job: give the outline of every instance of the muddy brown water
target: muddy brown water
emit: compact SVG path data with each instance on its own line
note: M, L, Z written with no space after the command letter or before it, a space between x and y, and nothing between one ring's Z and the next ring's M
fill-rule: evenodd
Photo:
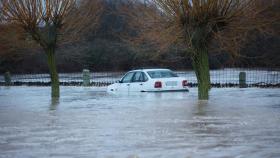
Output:
M241 89L237 88L211 89L209 102L197 101L197 90L193 87L189 93L184 92L168 93L146 93L112 94L105 93L105 88L61 87L61 100L50 100L50 87L0 87L0 158L14 157L25 158L63 157L84 158L126 158L130 157L149 158L188 158L223 157L246 158L250 157L263 158L280 158L280 89L263 89L253 88Z

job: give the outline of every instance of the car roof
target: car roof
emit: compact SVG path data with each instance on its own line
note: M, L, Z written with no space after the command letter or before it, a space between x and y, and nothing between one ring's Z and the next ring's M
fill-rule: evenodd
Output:
M139 71L145 71L143 72L151 71L155 71L168 70L170 71L170 69L158 68L151 68L149 69L138 69L130 71L130 72Z

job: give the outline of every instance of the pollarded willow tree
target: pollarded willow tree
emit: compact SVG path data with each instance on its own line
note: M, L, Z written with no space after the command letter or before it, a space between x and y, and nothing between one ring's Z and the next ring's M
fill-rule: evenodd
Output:
M279 20L279 13L271 15L269 19L263 17L264 13L274 4L266 1L265 5L260 5L262 1L260 0L158 0L144 1L144 4L136 0L123 7L124 13L127 7L134 7L135 12L128 14L131 21L131 28L138 28L137 36L136 40L140 41L149 40L160 45L165 47L171 44L180 43L185 46L187 55L191 58L193 67L195 71L198 83L198 96L200 100L208 100L209 96L210 84L209 57L210 51L214 44L219 46L219 50L225 50L230 54L237 55L239 46L246 40L246 34L251 30L263 31L269 25L274 21Z
M10 25L16 25L20 28L32 38L44 51L47 57L47 61L49 69L51 80L51 97L59 97L60 93L59 86L59 77L57 72L55 56L56 49L59 43L69 42L70 41L77 40L80 35L84 33L90 29L94 28L98 23L99 16L102 10L102 4L100 0L84 0L80 1L72 0L2 0L3 8L2 10L4 22L1 24Z

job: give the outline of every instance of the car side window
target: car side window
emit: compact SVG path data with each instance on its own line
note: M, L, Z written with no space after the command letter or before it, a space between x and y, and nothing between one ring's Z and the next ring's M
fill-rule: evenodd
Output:
M132 78L134 74L134 72L129 72L131 73L128 73L122 78L121 83L130 83L132 80Z
M144 82L148 81L148 78L144 72L140 73L142 74L142 82Z
M136 72L132 80L132 82L142 82L142 73L140 72Z
M148 81L148 77L146 76L144 72L136 72L133 77L132 82L144 82Z

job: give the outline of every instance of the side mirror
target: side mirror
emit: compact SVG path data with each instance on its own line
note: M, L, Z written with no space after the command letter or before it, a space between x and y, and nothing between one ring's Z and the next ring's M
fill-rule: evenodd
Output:
M122 83L122 81L120 80L118 80L117 83Z

